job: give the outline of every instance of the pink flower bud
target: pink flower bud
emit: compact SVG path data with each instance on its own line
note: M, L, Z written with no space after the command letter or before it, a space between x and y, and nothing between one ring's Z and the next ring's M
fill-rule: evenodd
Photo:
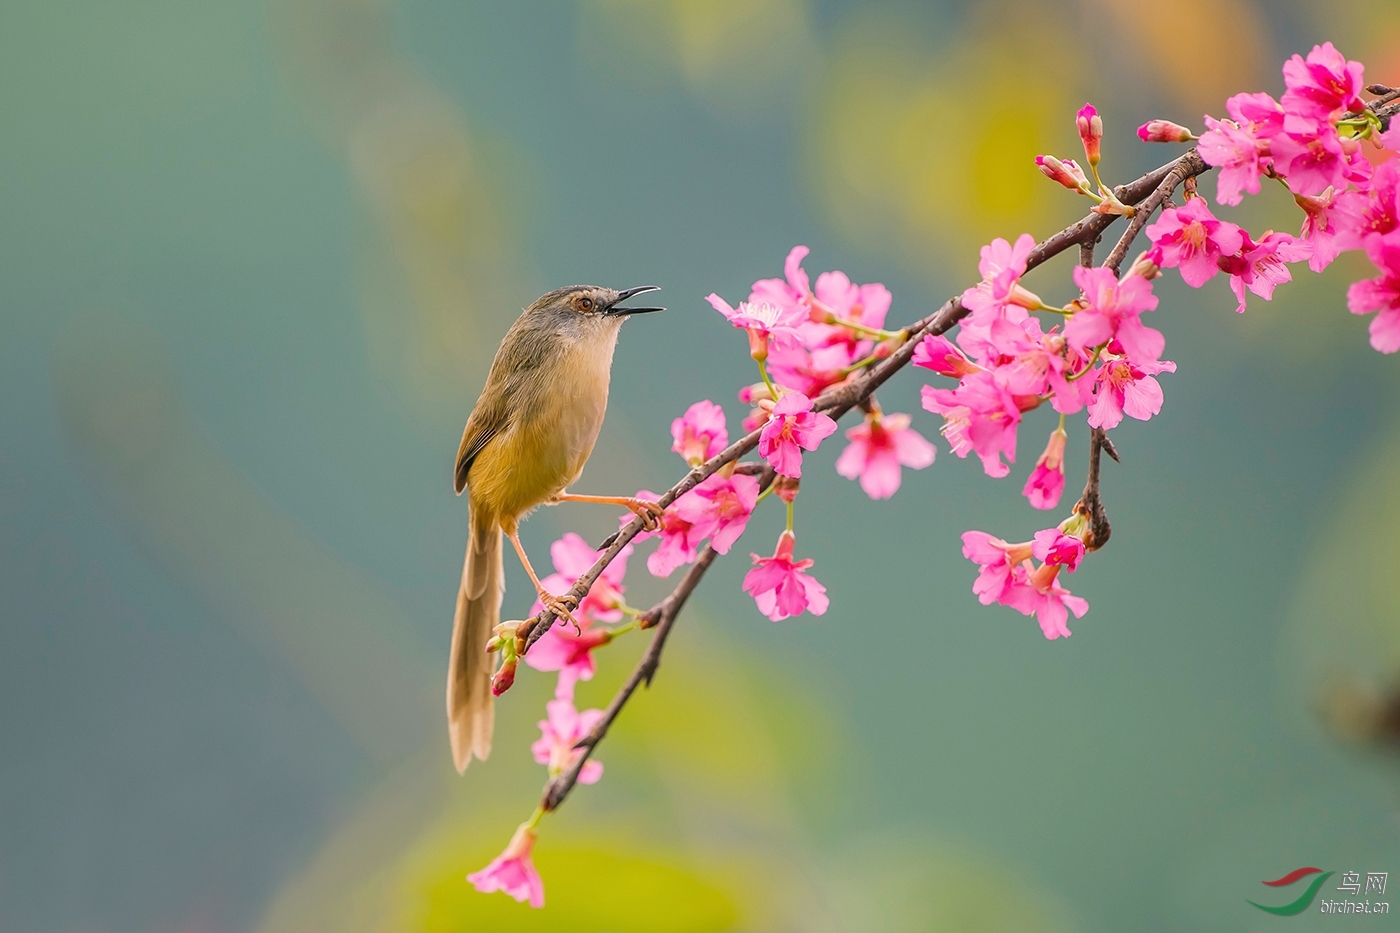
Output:
M824 324L836 324L839 319L833 310L813 297L806 299L809 306L808 317L809 322Z
M491 689L493 696L499 696L509 689L513 684L519 659L513 656L507 656L500 669L493 675L491 682Z
M1044 303L1039 296L1020 285L1016 284L1012 288L1006 300L1008 304L1025 308L1029 310L1035 310L1045 307Z
M769 331L757 328L747 328L751 358L759 362L764 362L768 355Z
M1157 119L1148 121L1140 126L1137 131L1139 138L1145 142L1186 142L1198 138L1187 128L1171 121Z
M1161 273L1160 263L1162 255L1158 249L1152 248L1141 253L1134 261L1124 277L1137 275L1149 280L1156 279Z
M1076 115L1076 126L1085 150L1087 160L1090 166L1096 166L1100 160L1100 144L1103 134L1103 127L1102 120L1094 106L1087 103Z
M762 400L767 399L771 400L772 397L766 385L762 383L757 383L741 388L738 393L738 399L745 404L755 405Z
M1071 190L1079 191L1087 189L1088 182L1082 171L1073 160L1060 160L1054 156L1044 155L1038 155L1035 160L1037 167L1045 176Z
M774 556L768 557L751 554L755 566L745 576L743 587L755 600L759 610L774 622L806 612L816 615L824 614L830 604L824 586L806 572L814 563L811 559L793 560L795 538L791 530L782 532Z
M915 348L911 361L913 365L928 369L948 377L957 378L983 371L982 367L968 360L958 347L942 335L926 335Z

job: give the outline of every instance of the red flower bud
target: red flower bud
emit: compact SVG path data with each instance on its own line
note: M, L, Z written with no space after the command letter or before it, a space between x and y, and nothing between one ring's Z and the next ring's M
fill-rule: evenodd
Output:
M1076 126L1083 145L1089 165L1096 166L1100 160L1100 144L1103 134L1103 127L1102 120L1093 104L1086 104L1078 113L1076 117Z

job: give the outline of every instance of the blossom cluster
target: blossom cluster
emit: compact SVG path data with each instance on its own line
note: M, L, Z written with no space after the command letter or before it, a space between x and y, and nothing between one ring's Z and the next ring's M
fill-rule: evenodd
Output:
M1042 154L1035 163L1044 176L1093 201L1092 212L1136 218L1109 264L1073 268L1074 297L1063 305L1045 301L1023 281L1037 260L1035 238L995 239L981 249L978 283L961 293L958 328L885 329L893 297L882 284L856 284L839 270L808 276L805 245L788 252L781 277L759 279L736 305L712 293L706 301L744 334L760 380L739 390L748 440L733 448L725 408L708 399L694 402L671 424L672 450L705 477L650 517L632 541L656 540L644 563L652 576L665 577L698 560L707 547L721 556L735 547L761 502L770 496L785 503L786 523L771 554L755 553L742 585L760 613L775 622L829 609L827 590L812 573L813 560L797 556L794 514L806 457L839 430L822 397L893 354L948 381L921 387L922 408L940 418L942 437L959 459L974 454L988 477L1007 477L1016 461L1019 429L1036 409L1049 408L1052 428L1021 490L1032 509L1059 510L1066 485L1067 418L1080 415L1095 434L1094 457L1125 418L1148 422L1164 407L1161 375L1175 372L1163 333L1150 324L1160 303L1153 284L1165 269L1176 269L1187 284L1198 288L1223 272L1244 312L1248 293L1268 300L1298 262L1320 272L1345 250L1364 250L1380 275L1351 285L1347 303L1354 314L1372 313L1370 343L1385 354L1400 350L1400 158L1400 126L1363 101L1363 68L1327 43L1283 65L1284 94L1239 93L1225 103L1226 120L1205 116L1203 133L1167 120L1151 120L1137 130L1144 142L1195 142L1201 161L1218 169L1216 202L1229 207L1262 190L1264 177L1281 183L1304 213L1298 235L1268 230L1256 235L1215 215L1190 182L1182 203L1126 202L1101 178L1103 117L1089 104L1074 117L1085 162ZM488 647L502 658L491 687L498 694L511 687L519 661L558 678L531 751L553 780L569 774L589 785L604 773L590 752L607 713L575 707L575 685L595 677L595 651L657 620L627 605L625 576L634 545L628 543L606 564L566 624L550 626L526 652L519 622L502 623ZM962 554L979 568L971 591L983 605L1000 604L1036 619L1046 639L1069 637L1068 618L1085 616L1089 603L1067 590L1063 578L1106 540L1098 519L1095 459L1088 488L1063 519L1016 544L976 529L962 534ZM861 422L848 429L834 468L875 500L889 499L901 488L904 469L923 470L935 461L935 446L914 428L911 414L885 411L865 391ZM543 803L493 862L468 878L477 887L543 906L543 885L530 860ZM571 532L551 545L554 572L540 582L545 591L563 597L604 555ZM1140 227L1150 246L1120 274L1119 263ZM755 445L760 461L740 464L737 453ZM647 489L628 503L659 499ZM1162 211L1150 225L1138 212Z
M1400 166L1388 151L1400 149L1400 121L1383 130L1382 121L1359 97L1365 86L1362 63L1349 60L1329 42L1313 48L1305 58L1296 54L1282 67L1285 90L1278 100L1266 93L1240 93L1226 100L1227 119L1204 118L1206 129L1196 142L1204 162L1218 168L1216 203L1226 206L1240 205L1245 194L1259 194L1265 177L1281 183L1303 212L1298 236L1270 230L1256 237L1232 223L1215 218L1203 199L1191 199L1183 207L1164 211L1158 223L1147 229L1158 263L1165 267L1177 267L1186 283L1198 288L1220 271L1228 275L1241 312L1245 310L1246 290L1268 300L1277 285L1292 280L1288 264L1307 261L1311 271L1322 271L1345 250L1364 250L1381 275L1351 285L1348 306L1354 314L1376 313L1369 326L1371 346L1386 354L1400 349ZM1151 139L1150 123L1139 134Z

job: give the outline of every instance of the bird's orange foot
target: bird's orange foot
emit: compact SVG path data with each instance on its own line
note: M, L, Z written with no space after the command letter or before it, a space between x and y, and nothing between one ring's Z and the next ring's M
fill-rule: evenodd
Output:
M559 619L564 620L573 625L577 633L582 634L582 627L573 613L574 606L571 597L558 597L541 588L537 591L539 598L544 607Z
M649 532L657 531L661 526L664 509L658 502L632 497L627 497L622 501L626 506L643 520L645 530Z

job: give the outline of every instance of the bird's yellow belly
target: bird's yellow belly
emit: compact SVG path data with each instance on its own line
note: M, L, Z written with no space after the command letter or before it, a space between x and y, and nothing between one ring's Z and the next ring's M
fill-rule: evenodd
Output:
M474 462L469 479L473 501L481 502L504 520L524 514L557 494L578 478L593 448L606 411L609 359L576 359L569 392L544 391L510 429L492 440Z

